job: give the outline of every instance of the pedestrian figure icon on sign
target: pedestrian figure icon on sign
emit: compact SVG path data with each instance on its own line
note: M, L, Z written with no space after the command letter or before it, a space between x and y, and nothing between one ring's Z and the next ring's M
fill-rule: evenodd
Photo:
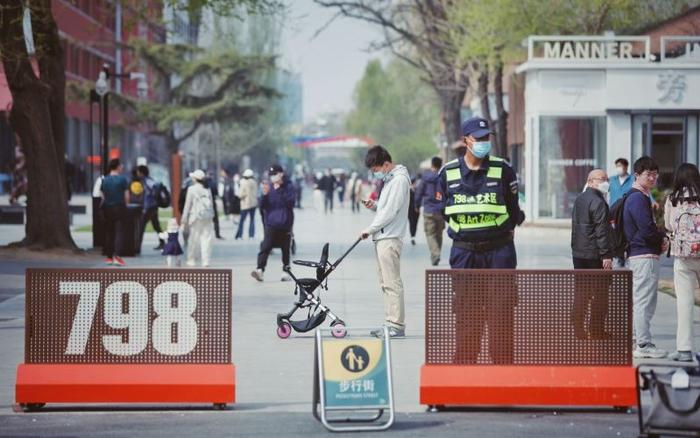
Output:
M351 372L361 372L366 369L369 363L369 354L363 347L356 345L351 345L344 349L341 355L341 363L345 369Z

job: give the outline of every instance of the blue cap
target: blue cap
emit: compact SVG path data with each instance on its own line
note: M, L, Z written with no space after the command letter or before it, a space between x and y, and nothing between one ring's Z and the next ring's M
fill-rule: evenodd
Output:
M484 137L489 134L493 134L493 131L489 130L488 122L486 119L478 117L473 117L463 122L461 126L463 136L467 136L471 135L475 138L479 138Z

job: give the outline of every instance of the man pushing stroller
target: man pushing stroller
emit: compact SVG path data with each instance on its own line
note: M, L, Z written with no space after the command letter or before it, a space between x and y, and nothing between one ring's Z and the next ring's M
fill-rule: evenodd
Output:
M363 200L365 207L376 212L373 223L360 234L362 239L372 236L375 246L380 284L383 294L385 313L385 321L390 337L405 337L404 289L400 275L400 259L403 242L408 223L409 194L411 182L407 169L402 165L393 164L390 154L381 146L377 145L369 149L366 155L365 164L372 172L374 178L384 180L384 185L377 201ZM378 329L371 333L378 338L384 330Z

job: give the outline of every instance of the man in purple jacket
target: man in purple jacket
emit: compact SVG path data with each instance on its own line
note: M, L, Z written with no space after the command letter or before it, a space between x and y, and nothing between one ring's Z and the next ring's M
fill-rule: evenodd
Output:
M636 345L632 355L637 358L664 358L668 353L654 345L650 331L650 324L656 310L660 264L659 255L667 249L668 242L665 238L665 234L657 228L649 195L658 177L658 165L649 157L645 156L638 159L633 166L635 181L625 200L622 219L623 229L628 245L629 268L633 271L633 322Z
M443 204L441 191L439 185L440 181L438 172L442 166L442 159L438 157L433 157L431 161L431 169L426 171L423 175L415 195L415 207L419 209L423 208L424 229L430 253L432 266L439 265L445 222L442 212Z
M266 182L263 186L263 195L260 200L259 206L264 218L264 237L257 260L257 269L251 272L252 277L261 282L263 281L263 275L269 254L274 247L281 247L283 268L288 267L290 262L290 251L291 235L294 219L294 214L293 210L296 198L296 192L292 183L285 175L282 167L276 164L269 168L268 172L271 185ZM285 270L282 276L281 281L287 281L291 279Z

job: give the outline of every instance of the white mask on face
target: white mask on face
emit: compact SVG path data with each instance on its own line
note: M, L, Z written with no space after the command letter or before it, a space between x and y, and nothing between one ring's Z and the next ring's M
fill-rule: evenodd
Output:
M604 194L608 193L609 189L609 182L605 181L599 183L597 189Z
M274 184L278 183L282 181L282 174L278 174L280 173L270 176L270 181Z
M626 172L625 168L621 166L617 166L617 175L619 176L623 176L627 173Z

